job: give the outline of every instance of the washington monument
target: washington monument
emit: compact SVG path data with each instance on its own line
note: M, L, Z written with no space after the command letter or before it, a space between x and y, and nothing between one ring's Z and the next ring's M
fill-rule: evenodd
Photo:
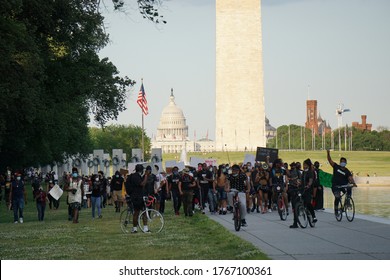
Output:
M256 150L257 145L265 147L266 142L265 135L265 119L262 52L261 9L261 0L216 0L216 133L216 151L226 150L233 151Z

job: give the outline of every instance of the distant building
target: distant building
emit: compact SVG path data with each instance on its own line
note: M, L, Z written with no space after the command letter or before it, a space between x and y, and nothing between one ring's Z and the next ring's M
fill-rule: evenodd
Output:
M356 128L361 130L370 132L372 129L372 124L369 124L365 121L367 121L367 117L366 115L362 115L361 117L362 121L362 123L356 122L352 122L352 126Z
M186 123L186 119L181 108L176 105L172 88L169 103L163 110L160 119L159 125L157 129L157 135L152 138L151 144L152 148L161 148L163 153L180 153L184 149L188 152L200 151L205 152L210 152L215 150L215 142L208 139L202 139L198 141L193 141L188 138L188 127Z
M331 128L329 124L324 120L322 118L318 111L317 104L317 100L307 100L306 103L306 121L305 126L307 129L314 130L314 133L321 136L324 132L326 134L331 133Z
M271 125L270 126L270 122L268 118L266 116L265 120L265 124L266 136L267 141L274 138L275 136L276 138L276 128Z

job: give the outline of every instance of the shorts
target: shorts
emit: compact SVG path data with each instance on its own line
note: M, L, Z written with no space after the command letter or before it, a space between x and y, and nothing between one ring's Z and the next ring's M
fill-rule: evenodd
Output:
M227 194L224 187L218 187L216 188L217 192L218 198L219 201L226 200L227 198Z
M114 190L113 193L113 197L114 201L122 201L123 199L122 195L122 191L120 190Z
M137 196L133 197L132 196L132 200L131 198L133 204L134 210L144 210L145 206L143 199L143 197Z
M74 203L70 203L70 208L73 210L81 210L81 203L77 202L72 202Z

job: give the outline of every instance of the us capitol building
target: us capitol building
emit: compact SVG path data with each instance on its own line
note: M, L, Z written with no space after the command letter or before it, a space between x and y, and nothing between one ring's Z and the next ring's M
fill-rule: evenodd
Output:
M186 123L186 119L181 108L178 107L175 102L175 98L173 94L173 89L171 89L171 93L169 103L163 110L161 116L159 125L157 129L157 135L152 138L151 144L152 148L161 148L163 153L181 153L185 148L187 152L208 152L215 151L215 142L208 139L190 140L188 134L188 126Z
M215 141L205 138L197 140L189 140L188 126L186 123L186 119L181 108L178 107L175 102L175 98L173 94L173 89L171 89L171 93L169 103L163 110L160 118L160 122L157 131L157 135L152 138L151 144L152 148L161 148L163 153L181 153L185 148L187 152L211 152L215 151ZM265 121L267 140L271 139L276 136L276 129L270 125L268 118L266 118Z

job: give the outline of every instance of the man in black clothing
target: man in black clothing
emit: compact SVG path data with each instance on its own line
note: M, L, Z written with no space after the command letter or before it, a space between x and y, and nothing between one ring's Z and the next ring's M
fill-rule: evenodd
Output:
M171 192L171 196L173 204L175 215L179 215L181 213L179 213L181 206L181 198L178 185L179 185L180 176L178 171L178 167L175 166L172 170L172 174L167 178L168 184L168 191Z
M185 168L179 182L179 190L180 194L183 198L183 205L185 216L193 216L192 199L193 201L193 190L196 186L196 183L194 179L189 173L189 169Z
M207 200L210 206L210 211L213 212L215 211L214 205L212 201L208 201L208 196L210 188L212 191L213 187L213 175L211 171L208 168L206 163L204 163L201 170L197 172L198 184L199 188L201 192L201 200L202 214L205 214L205 207Z
M314 171L316 176L315 179L314 184L316 187L316 192L315 196L313 192L313 194L315 201L314 209L317 210L324 210L323 204L324 200L324 190L319 178L320 165L318 161L317 160L314 164Z
M348 197L352 195L352 190L351 188L345 189L340 189L339 186L350 184L348 183L353 184L354 187L357 187L355 183L351 172L346 167L347 163L347 159L343 157L340 158L340 164L335 163L331 158L329 149L328 151L327 149L327 158L329 163L333 168L332 191L335 197L334 205L334 209L336 209L337 208L338 200L340 197L340 192L347 193Z
M122 201L123 203L122 192L122 188L124 180L121 175L119 171L116 171L116 172L111 182L111 189L113 193L113 200L114 198L116 212L120 212L120 208Z
M133 218L133 226L132 233L137 233L138 221L138 216L141 210L145 209L144 208L143 196L144 196L146 191L145 188L148 178L151 172L146 170L144 176L142 175L144 168L141 164L137 164L135 170L137 172L128 175L125 186L126 186L126 190L127 194L131 197L131 200L133 204L134 209ZM147 221L144 220L144 227L146 232L148 231L147 226Z

